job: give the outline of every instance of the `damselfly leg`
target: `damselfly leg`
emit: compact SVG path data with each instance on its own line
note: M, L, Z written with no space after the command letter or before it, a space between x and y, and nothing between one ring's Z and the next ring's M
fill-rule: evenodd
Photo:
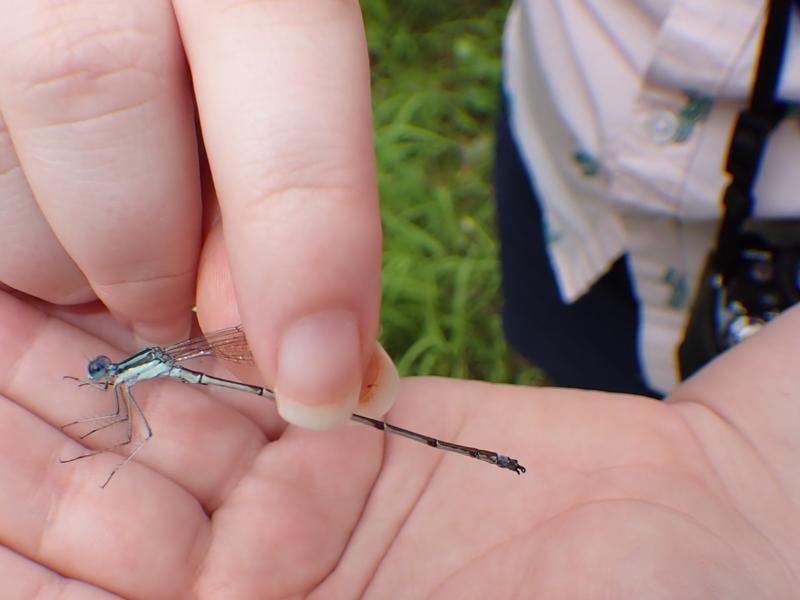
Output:
M142 426L142 437L134 446L130 453L118 464L114 468L100 487L105 488L116 473L121 467L130 462L152 436L152 430L140 407L133 396L130 383L126 382L120 385L112 385L115 407L114 412L108 414L77 420L62 426L62 430L71 426L107 419L111 419L111 421L93 429L78 438L82 440L97 432L122 422L127 422L125 439L121 442L99 449L90 451L68 459L59 459L60 464L67 463L94 456L106 452L113 451L131 444L134 438L132 411Z

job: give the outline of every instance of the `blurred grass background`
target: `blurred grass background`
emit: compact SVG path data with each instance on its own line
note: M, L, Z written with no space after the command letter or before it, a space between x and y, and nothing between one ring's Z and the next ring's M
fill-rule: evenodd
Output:
M491 178L494 118L499 97L501 35L509 1L469 0L361 0L371 60L375 137L384 230L383 302L381 339L403 375L434 375L531 384L542 382L541 372L510 352L503 338L500 319L500 279Z

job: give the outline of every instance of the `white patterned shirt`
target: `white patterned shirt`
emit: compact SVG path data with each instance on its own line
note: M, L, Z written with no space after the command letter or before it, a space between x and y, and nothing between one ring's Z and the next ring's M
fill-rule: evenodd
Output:
M635 292L640 301L639 354L648 383L654 389L667 393L677 382L676 350L705 257L715 238L721 193L727 181L723 165L736 116L748 99L767 6L763 0L517 0L509 13L504 42L504 83L513 134L542 204L549 250L563 300L570 302L581 296L621 255L628 253ZM795 116L785 119L771 136L756 187L756 216L768 218L800 217L800 119ZM800 102L800 20L795 9L778 96L789 102Z

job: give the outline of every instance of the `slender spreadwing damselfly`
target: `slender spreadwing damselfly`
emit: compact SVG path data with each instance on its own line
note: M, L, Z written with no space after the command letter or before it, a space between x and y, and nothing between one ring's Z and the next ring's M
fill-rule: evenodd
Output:
M79 424L92 422L101 424L82 436L81 439L117 423L127 422L127 437L124 441L110 448L89 452L61 462L70 462L129 444L134 440L133 419L137 418L142 427L142 435L126 458L114 468L101 487L105 487L117 471L134 457L153 435L150 425L132 393L132 387L137 383L161 377L169 377L188 383L218 386L253 394L274 400L275 394L267 388L218 377L186 368L178 363L191 359L210 356L245 364L254 364L244 331L240 325L193 338L170 346L146 348L117 363L102 355L91 360L87 366L88 380L79 380L82 384L104 389L112 388L114 396L114 409L111 413L74 421L63 426L64 428ZM377 419L352 413L351 420L385 432L401 436L434 448L463 455L521 474L527 470L517 460L499 453L440 440L427 435L401 428Z

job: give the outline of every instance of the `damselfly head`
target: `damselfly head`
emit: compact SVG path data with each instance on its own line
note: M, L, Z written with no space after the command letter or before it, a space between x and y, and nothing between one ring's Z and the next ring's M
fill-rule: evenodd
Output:
M87 367L88 374L90 381L96 381L102 379L111 375L114 369L114 363L106 356L100 355L90 361Z

